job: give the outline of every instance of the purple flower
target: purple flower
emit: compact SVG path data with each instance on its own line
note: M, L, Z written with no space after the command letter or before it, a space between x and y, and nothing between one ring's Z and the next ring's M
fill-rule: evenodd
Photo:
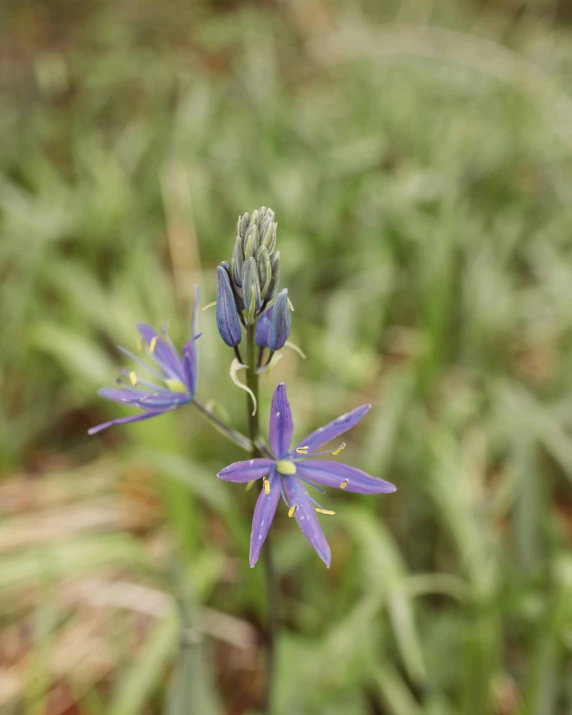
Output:
M258 458L234 463L222 470L217 477L232 482L247 482L263 477L263 486L255 508L251 535L250 566L255 566L281 496L288 508L288 515L295 518L304 534L325 564L329 567L331 558L330 548L318 522L317 513L330 514L335 513L325 509L309 495L306 487L310 486L323 493L319 485L338 488L362 494L391 493L397 489L392 483L372 477L359 469L327 459L310 460L311 457L327 454L337 455L345 446L344 442L334 451L316 452L321 446L355 426L370 409L368 404L359 407L313 432L291 449L293 422L285 386L282 382L276 389L272 401L270 421L270 444L276 459Z
M140 408L142 413L120 418L93 427L87 431L92 435L112 425L141 421L157 416L192 401L196 391L198 374L198 357L195 342L200 335L197 331L199 300L199 289L195 287L195 300L192 321L192 338L184 345L181 356L168 336L164 327L159 334L147 324L136 324L140 335L139 346L146 354L152 364L150 364L124 348L119 347L120 351L129 357L155 379L151 381L139 376L134 370L124 369L119 371L125 378L118 378L118 387L99 389L98 394L107 399Z

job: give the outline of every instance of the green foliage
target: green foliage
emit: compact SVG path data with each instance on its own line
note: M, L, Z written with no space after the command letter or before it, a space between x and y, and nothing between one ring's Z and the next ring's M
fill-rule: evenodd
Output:
M190 3L85 5L81 12L53 3L66 41L50 38L47 18L23 2L7 14L0 117L0 311L3 329L0 377L0 630L11 635L22 621L33 635L0 682L1 712L49 713L57 682L73 693L82 714L178 713L190 698L197 714L256 712L263 652L255 631L266 619L262 570L247 568L253 495L217 482L216 471L242 456L191 408L89 439L87 427L119 414L119 407L95 396L123 361L112 345L135 346L134 323L168 320L176 343L187 335L192 285L201 283L204 305L214 299L217 263L232 256L237 214L263 204L276 210L282 281L294 305L291 339L309 356L305 363L290 350L262 384L262 415L277 381L286 379L299 435L366 400L374 409L349 440L348 461L398 484L398 493L382 498L327 494L339 516L322 520L334 557L327 572L291 521L280 514L274 528L285 628L279 644L278 715L565 715L572 710L572 440L571 434L572 342L572 103L563 90L572 78L572 29L554 21L552 2L527 2L520 17L462 2L312 3L235 4L224 9ZM221 343L212 309L201 314L199 399L216 401L237 430L245 425L244 393L234 388L228 374L232 352ZM91 621L98 626L81 658L74 655ZM178 643L180 622L193 647ZM9 51L20 37L23 52Z

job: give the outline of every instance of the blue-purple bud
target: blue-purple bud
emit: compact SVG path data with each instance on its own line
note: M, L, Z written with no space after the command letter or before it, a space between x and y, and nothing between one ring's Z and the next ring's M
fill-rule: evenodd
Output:
M259 318L256 328L256 345L262 348L268 347L273 351L281 349L288 339L291 327L291 319L288 298L288 292L285 288L278 296L274 304Z
M234 294L231 285L227 268L220 264L217 268L217 286L216 319L219 332L224 342L231 347L237 346L241 340L241 328Z
M272 307L273 311L272 313L268 335L268 347L274 351L282 348L288 339L291 327L291 318L288 300L288 291L285 289L279 293L275 303Z

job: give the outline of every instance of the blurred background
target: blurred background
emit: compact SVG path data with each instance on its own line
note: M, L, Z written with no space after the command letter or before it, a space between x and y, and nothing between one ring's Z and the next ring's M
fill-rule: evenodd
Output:
M186 339L192 286L201 284L203 306L215 299L215 264L231 256L237 214L266 204L276 210L283 279L294 305L292 340L308 354L305 362L292 350L262 383L264 423L274 385L286 380L299 437L364 401L374 409L348 439L345 461L398 484L397 494L378 498L330 492L326 505L338 514L321 520L334 556L327 571L282 508L272 531L283 595L277 690L277 715L569 715L572 711L572 98L572 6L564 0L386 0L253 0L80 2L3 2L0 36L0 710L3 715L254 715L260 712L264 673L265 592L263 570L247 566L254 493L216 480L216 471L241 457L191 406L148 422L87 436L89 426L128 413L95 395L125 362L114 345L135 346L135 323L168 321L177 345ZM227 376L233 353L219 341L212 309L202 313L200 399L216 400L235 428L245 430L244 397Z

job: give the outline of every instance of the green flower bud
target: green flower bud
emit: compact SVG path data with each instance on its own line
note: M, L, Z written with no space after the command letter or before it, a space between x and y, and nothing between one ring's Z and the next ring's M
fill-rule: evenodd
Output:
M257 225L251 225L248 229L245 237L243 241L244 253L244 258L247 259L255 255L260 245L259 235L259 231Z
M266 296L272 277L272 268L269 254L265 246L260 246L256 254L256 258L259 280L262 299Z
M244 306L248 313L248 322L252 324L254 317L260 309L261 305L261 300L260 287L257 269L256 261L252 256L244 261L242 272L242 289Z
M239 287L242 285L242 275L243 257L242 240L240 236L237 236L233 253L231 265L231 273L234 284Z
M250 217L247 211L242 217L239 224L237 232L240 237L243 238L250 223Z
M266 302L271 301L276 295L278 291L279 280L280 266L280 252L276 251L272 257L271 262L271 269L272 275L268 291L265 297Z

